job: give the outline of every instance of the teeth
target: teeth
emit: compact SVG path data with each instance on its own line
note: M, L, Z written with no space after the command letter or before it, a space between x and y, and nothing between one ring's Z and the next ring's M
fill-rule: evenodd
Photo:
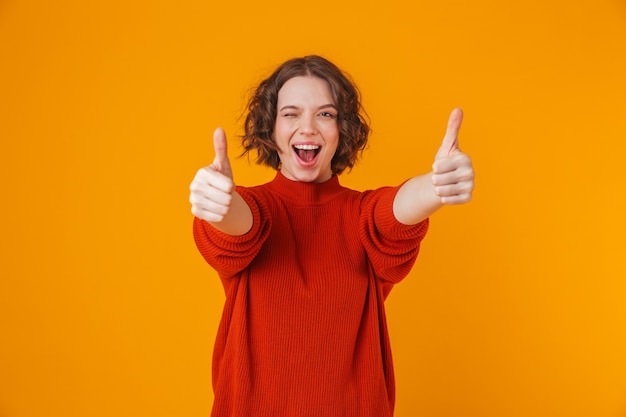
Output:
M297 144L299 145L294 145L295 148L301 150L316 150L320 148L321 147L316 145L302 144Z

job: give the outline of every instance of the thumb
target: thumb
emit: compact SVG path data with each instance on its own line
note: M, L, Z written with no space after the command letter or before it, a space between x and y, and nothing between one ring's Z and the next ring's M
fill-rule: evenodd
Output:
M218 128L214 131L213 138L213 143L215 154L214 160L212 165L216 170L232 179L233 177L230 163L227 152L227 141L225 132L222 128Z
M438 151L435 159L440 159L446 157L459 148L458 141L458 135L463 118L463 112L461 108L455 108L450 115L448 122L447 130L441 145Z

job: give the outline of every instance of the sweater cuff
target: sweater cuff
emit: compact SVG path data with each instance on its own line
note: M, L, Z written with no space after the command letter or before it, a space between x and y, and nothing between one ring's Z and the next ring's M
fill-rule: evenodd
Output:
M400 240L407 239L412 239L420 236L423 237L427 232L429 223L429 219L427 218L416 224L412 225L406 225L398 221L393 213L393 203L401 185L394 187L390 187L382 189L383 194L376 204L374 216L376 227L381 235L395 238Z
M205 231L206 236L224 250L235 251L247 250L248 245L253 245L258 240L258 236L261 232L262 225L261 222L261 209L258 203L244 187L237 187L236 190L248 205L251 211L253 217L253 221L251 229L246 234L234 236L223 232L213 226L208 222L196 218L196 222L201 223L202 227Z

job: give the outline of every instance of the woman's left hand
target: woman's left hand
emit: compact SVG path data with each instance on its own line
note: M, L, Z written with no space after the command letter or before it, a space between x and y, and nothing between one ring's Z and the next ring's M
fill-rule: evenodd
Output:
M458 135L464 114L460 108L456 108L452 112L449 119L446 134L436 156L433 166L432 180L436 194L440 199L442 204L462 204L471 201L474 184L474 172L472 162L469 156L464 153L459 149L458 140Z

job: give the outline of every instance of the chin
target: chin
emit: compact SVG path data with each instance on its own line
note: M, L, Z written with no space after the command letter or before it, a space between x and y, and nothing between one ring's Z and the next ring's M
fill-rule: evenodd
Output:
M327 179L326 176L317 171L305 171L299 170L296 172L283 172L283 174L286 177L299 182L313 183L314 182L324 182L331 178L330 174Z
M299 174L297 177L297 181L304 182L310 182L308 183L316 182L320 182L321 180L321 176L316 174Z

